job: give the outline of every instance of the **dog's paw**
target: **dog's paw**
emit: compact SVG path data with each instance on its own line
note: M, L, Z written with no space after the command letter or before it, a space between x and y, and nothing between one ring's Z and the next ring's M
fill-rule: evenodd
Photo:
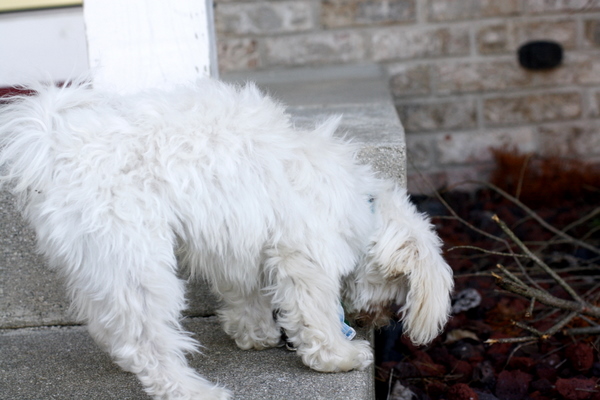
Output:
M146 389L147 393L155 400L229 400L233 399L232 393L228 390L222 387L211 384L204 380L205 383L196 383L195 387L177 388L169 388L169 390L163 391L159 394L151 388Z
M272 332L268 335L262 334L258 335L254 331L252 335L246 332L239 334L234 337L236 344L240 349L245 350L262 350L275 347L279 347L283 344L280 332L276 331L277 332Z
M214 387L210 389L210 390L192 393L181 397L171 397L173 396L162 398L164 397L159 398L162 400L229 400L233 399L233 395L229 390L219 387Z
M250 309L243 312L238 309L230 309L226 308L219 311L219 316L224 330L231 338L235 340L237 346L243 350L261 350L279 346L282 344L280 328L276 324L270 312L266 313L254 312Z
M197 399L208 400L229 400L233 399L233 397L232 393L228 390L220 387L217 387L212 389L210 393L200 393Z
M302 358L304 364L312 369L323 372L343 372L353 370L363 370L373 363L373 352L369 342L364 340L338 342L332 346L318 348L314 351L309 351L300 347L298 351Z

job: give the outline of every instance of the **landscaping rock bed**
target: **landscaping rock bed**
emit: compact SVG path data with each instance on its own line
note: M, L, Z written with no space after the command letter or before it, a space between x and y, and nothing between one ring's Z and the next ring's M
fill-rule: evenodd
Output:
M573 195L573 190L559 190L546 195L540 188L537 197L526 191L526 181L520 182L521 198L528 202L525 208L517 201L501 194L503 189L514 193L514 178L511 184L495 181L502 189L492 185L471 194L455 190L443 192L440 198L419 196L413 199L423 211L430 214L444 243L445 257L454 270L456 284L453 314L443 333L431 344L422 348L415 347L402 335L400 322L377 332L376 340L377 355L376 380L378 399L405 400L413 399L484 400L558 399L579 400L587 399L600 400L600 363L598 359L600 319L580 314L571 315L570 311L542 304L501 289L498 285L502 273L497 264L503 266L528 285L537 287L554 297L570 301L571 297L566 290L528 258L521 257L517 259L497 253L523 253L492 218L496 214L528 248L554 271L588 303L597 306L600 299L600 254L558 237L532 218L532 212L559 230L568 227L588 214L593 216L567 230L568 234L597 247L600 241L600 213L592 214L600 204L600 191L590 185ZM573 334L579 328L592 329L590 334ZM497 241L479 231L499 237L507 242ZM528 175L516 169L522 179ZM504 170L503 179L512 176ZM517 342L503 343L506 338ZM475 229L458 220L463 219ZM454 217L447 207L455 211Z

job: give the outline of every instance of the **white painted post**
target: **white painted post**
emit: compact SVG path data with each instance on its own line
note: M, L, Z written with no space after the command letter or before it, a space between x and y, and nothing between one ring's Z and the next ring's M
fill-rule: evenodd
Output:
M202 76L217 76L216 49L213 23L212 0L85 0L83 6L88 48L88 55L94 86L116 91L129 93L148 88L167 88L175 84L191 82Z

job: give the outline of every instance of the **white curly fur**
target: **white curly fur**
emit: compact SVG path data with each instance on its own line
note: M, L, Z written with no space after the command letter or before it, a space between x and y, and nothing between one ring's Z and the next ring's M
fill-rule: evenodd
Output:
M29 87L36 94L18 97L0 108L0 183L9 184L24 215L36 231L39 250L63 274L78 317L88 325L90 334L126 370L135 373L154 399L228 399L231 393L206 381L187 365L185 355L198 346L180 326L180 313L185 306L184 282L176 277L177 256L193 276L204 276L223 303L219 313L224 329L242 349L264 349L280 343L280 328L284 328L305 364L315 370L332 372L366 368L373 360L368 341L345 339L336 310L342 296L348 311L377 312L385 303L401 303L406 332L417 345L432 341L447 319L453 274L440 255L440 243L427 220L409 203L405 190L378 178L356 160L356 146L333 136L340 119L334 117L311 131L294 130L283 108L250 84L240 88L205 79L193 86L124 96L98 91L83 81L63 88L40 84ZM277 322L272 317L274 309L280 310Z

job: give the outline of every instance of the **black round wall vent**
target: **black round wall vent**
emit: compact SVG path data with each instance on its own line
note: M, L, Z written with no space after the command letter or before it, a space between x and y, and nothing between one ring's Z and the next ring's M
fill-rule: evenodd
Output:
M554 68L560 65L563 57L563 50L561 45L555 42L547 41L532 41L521 46L518 51L518 57L520 65L526 69L535 70L542 70Z

